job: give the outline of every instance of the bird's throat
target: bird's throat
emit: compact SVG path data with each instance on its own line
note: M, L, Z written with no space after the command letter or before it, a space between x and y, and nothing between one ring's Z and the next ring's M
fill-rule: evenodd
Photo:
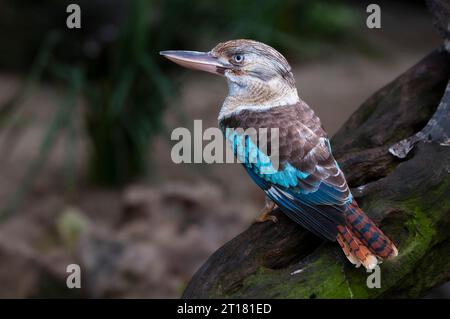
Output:
M259 112L280 106L296 104L299 100L299 99L296 87L284 86L275 86L262 83L256 83L244 89L242 88L236 88L231 84L229 82L229 93L224 102L219 113L218 119L220 120L230 116L235 115L244 110L249 110Z

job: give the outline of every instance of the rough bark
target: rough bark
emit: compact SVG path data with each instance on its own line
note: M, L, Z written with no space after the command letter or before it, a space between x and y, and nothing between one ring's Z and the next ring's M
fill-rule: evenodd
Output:
M450 58L448 52L441 47L430 54L416 65L368 99L351 117L332 140L334 152L360 205L373 220L380 224L382 229L396 243L400 253L398 257L381 265L381 288L369 289L366 284L368 273L362 268L355 268L345 258L336 243L321 241L277 211L278 223L255 224L216 251L196 273L183 294L183 298L210 298L233 297L256 298L339 298L416 297L450 277L450 147L434 143L419 142L406 158L400 159L391 155L388 150L390 145L411 135L423 128L436 110L450 77Z
M450 80L449 80L444 94L434 114L422 130L411 136L396 143L389 148L389 152L393 155L399 158L405 158L408 154L418 142L434 142L442 144L446 146L450 146ZM450 2L447 0L427 0L426 2L432 15L434 27L440 34L444 41L444 48L450 53Z

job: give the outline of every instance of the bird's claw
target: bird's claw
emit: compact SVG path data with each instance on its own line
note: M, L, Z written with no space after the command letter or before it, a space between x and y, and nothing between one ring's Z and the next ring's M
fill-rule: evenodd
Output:
M267 221L273 221L271 222L276 223L278 222L278 218L276 216L272 215L269 214L271 213L264 213L262 214L256 218L254 223L261 223Z

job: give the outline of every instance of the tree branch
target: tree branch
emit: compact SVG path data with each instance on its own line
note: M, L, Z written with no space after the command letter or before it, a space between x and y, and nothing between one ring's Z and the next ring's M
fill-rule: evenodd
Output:
M407 155L418 142L436 142L450 147L450 79L449 79L445 92L434 114L422 130L411 136L391 146L389 150L391 154L399 158L405 158ZM450 3L446 0L425 0L433 17L433 21L435 28L441 35L444 41L444 48L450 53Z

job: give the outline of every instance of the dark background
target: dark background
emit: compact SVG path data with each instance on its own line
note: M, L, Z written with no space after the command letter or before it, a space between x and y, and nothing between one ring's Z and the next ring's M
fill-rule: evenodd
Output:
M406 70L442 42L431 24L431 16L422 1L379 1L382 11L382 28L370 30L365 25L367 1L222 1L140 0L30 1L1 0L0 5L0 252L0 297L178 297L193 273L213 251L247 227L263 205L263 195L237 164L174 164L170 157L172 129L180 126L192 128L194 119L203 119L203 128L217 126L217 113L226 94L226 86L223 79L182 69L161 58L157 52L167 49L209 50L219 42L235 38L252 38L272 45L285 55L293 67L300 96L317 112L329 134L333 134L359 105L374 92ZM72 263L80 264L82 271L82 290L68 290L65 285L65 266ZM65 28L68 3L78 3L81 7L81 30ZM429 293L430 297L447 296L443 287Z

